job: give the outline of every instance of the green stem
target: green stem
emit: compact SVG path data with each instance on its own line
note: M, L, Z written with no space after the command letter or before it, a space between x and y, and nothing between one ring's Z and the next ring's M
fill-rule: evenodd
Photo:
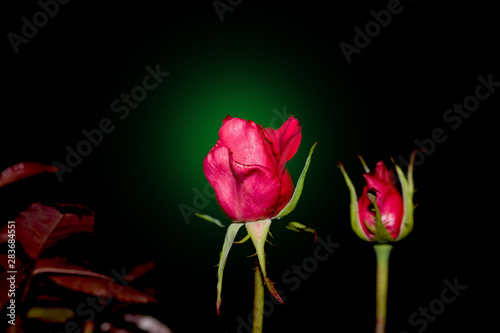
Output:
M264 299L264 289L261 272L258 261L256 259L255 275L254 298L253 323L253 328L252 333L262 333L263 321Z
M374 248L376 255L377 265L376 288L376 324L375 333L385 333L386 315L387 302L388 280L389 257L393 246L390 244L375 244Z

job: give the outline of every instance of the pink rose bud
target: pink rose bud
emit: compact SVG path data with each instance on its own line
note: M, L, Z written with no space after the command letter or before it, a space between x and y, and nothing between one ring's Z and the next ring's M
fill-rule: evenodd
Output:
M297 151L301 140L301 128L298 120L292 116L277 130L269 128L264 128L252 121L226 116L219 131L219 140L204 159L203 166L205 175L215 191L218 202L224 211L233 222L248 222L269 219L277 215L288 203L292 197L294 190L293 181L285 165L294 155Z
M388 170L382 161L377 162L375 172L370 172L363 159L359 157L366 171L364 175L366 182L361 195L358 200L354 186L348 176L341 163L340 168L350 192L351 202L351 225L356 234L364 240L374 242L384 243L397 241L405 237L413 229L413 209L414 211L413 198L414 189L413 180L413 165L415 154L414 152L411 159L406 176L396 163L395 166L400 181L402 195L397 188L393 170Z
M370 230L376 230L376 210L371 200L375 200L379 209L382 223L394 240L398 237L403 217L403 200L397 188L392 169L389 172L384 163L381 161L376 164L375 172L371 173L366 173L363 175L367 183L364 187L362 194L358 201L359 220L364 221L361 225L365 234L372 240L376 234ZM374 196L371 199L369 193Z

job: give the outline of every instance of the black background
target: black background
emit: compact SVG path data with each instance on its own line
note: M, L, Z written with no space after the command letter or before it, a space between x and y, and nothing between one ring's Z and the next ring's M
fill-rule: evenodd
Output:
M467 289L426 328L425 332L450 332L466 329L483 332L495 322L498 281L494 268L498 265L495 226L498 222L496 190L498 89L455 130L442 120L444 112L474 93L480 75L500 82L498 12L492 4L450 2L438 5L430 1L401 2L404 9L349 63L341 60L340 42L353 43L355 26L362 27L372 19L369 11L385 9L388 1L364 2L270 2L244 0L220 21L211 1L182 1L162 3L152 1L103 3L71 1L16 54L6 36L10 31L20 33L21 17L30 15L39 9L36 1L10 2L3 5L3 100L0 137L0 169L27 160L48 164L62 156L65 145L76 142L83 127L100 119L102 110L91 110L88 105L105 105L120 91L119 82L135 49L146 50L162 35L177 38L184 33L206 28L216 40L218 31L257 28L261 21L276 22L276 29L297 31L321 52L319 64L312 56L304 59L304 66L320 71L335 66L349 77L364 108L344 110L349 137L338 138L350 148L341 153L318 158L318 163L331 164L331 172L317 177L335 181L339 188L321 188L309 194L316 196L318 204L311 213L311 227L316 220L318 232L341 244L338 250L293 292L277 280L277 288L285 291L287 304L278 306L264 323L265 331L364 332L372 330L374 313L374 255L370 245L356 238L349 227L348 194L336 165L337 160L343 161L353 180L362 174L354 154L360 153L371 162L401 154L407 156L417 147L414 141L429 138L435 128L442 128L448 137L415 169L416 193L415 231L406 239L395 245L391 260L387 332L417 331L408 321L409 316L440 296L446 279L466 285ZM104 272L111 267L132 267L134 263L155 260L158 265L149 282L158 292L159 305L146 308L177 332L213 331L218 332L238 332L237 316L246 317L251 309L252 259L238 265L248 273L241 283L234 281L242 277L230 271L238 268L237 259L226 266L224 297L221 318L215 313L215 263L222 241L221 234L210 248L212 261L201 267L165 262L147 238L135 237L141 230L122 230L102 224L90 242L78 243L97 268ZM105 220L119 216L119 203L107 200L114 193L98 188L92 196L83 190L82 179L87 179L93 170L84 164L62 184L51 175L41 175L5 188L0 195L1 221L12 219L32 202L69 202L87 205ZM270 250L270 276L277 276L313 253L314 245L303 240L309 235L279 233L280 245ZM295 257L280 263L280 255L298 243ZM199 234L213 226L191 226L185 231ZM197 243L184 245L189 254L196 256ZM236 258L246 256L248 247L230 254ZM91 157L87 165L99 164L99 157ZM88 91L89 82L95 82L95 91ZM181 51L164 47L164 52L173 53ZM179 218L178 211L164 213ZM325 104L324 115L333 112ZM109 71L96 73L95 67ZM167 53L154 56L169 58Z

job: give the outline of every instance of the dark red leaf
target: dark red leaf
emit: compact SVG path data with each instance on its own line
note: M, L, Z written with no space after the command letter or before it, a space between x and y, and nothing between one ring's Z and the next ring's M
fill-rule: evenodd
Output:
M129 286L120 285L112 279L110 280L91 277L75 276L57 275L53 275L48 278L60 286L61 286L69 289L101 297L107 299L111 296L122 302L135 303L145 303L152 302L156 303L156 301L153 297L143 293Z
M155 262L154 261L150 261L150 262L143 264L138 264L123 278L128 281L132 281L137 278L141 277L156 266Z
M90 333L94 332L95 324L93 321L88 320L84 323L83 332L84 333Z
M52 246L59 241L72 235L77 233L84 232L92 233L94 226L94 219L93 212L89 212L83 207L79 205L61 205L60 211L54 207L45 206L39 203L34 203L29 207L27 211L22 212L16 219L16 240L21 243L25 251L31 258L36 259L46 249ZM6 224L0 233L0 243L7 242L7 226ZM82 214L68 213L63 212L72 210L78 210Z
M32 272L32 275L40 274L45 273L56 273L70 275L77 275L100 278L107 280L111 280L112 278L103 274L98 273L69 262L66 258L61 258L57 257L55 258L46 258L38 259Z
M58 296L54 296L48 295L38 294L37 296L36 294L36 299L40 301L46 301L50 303L51 302L58 302L62 301L62 298Z
M14 165L4 170L0 175L0 187L37 174L45 172L55 172L59 171L59 168L54 167L33 162L23 162Z

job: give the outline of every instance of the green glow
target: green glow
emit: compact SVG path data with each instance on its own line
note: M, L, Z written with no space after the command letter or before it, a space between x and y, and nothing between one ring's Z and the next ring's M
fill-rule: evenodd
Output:
M224 66L217 64L210 65L206 64L197 69L193 68L185 77L171 79L177 81L170 86L171 90L161 103L161 110L150 131L163 134L159 140L150 144L154 154L165 156L157 167L175 172L180 170L190 178L197 177L199 186L206 183L201 172L202 160L218 139L218 131L224 118L228 115L252 120L266 127L279 127L283 121L283 108L285 104L287 113L302 114L300 121L306 116L307 102L303 100L299 87L292 85L286 72L270 71L265 66L261 68L249 65L243 66L236 63L229 63ZM160 147L170 147L168 153ZM182 177L176 177L175 181L183 181ZM178 160L171 158L176 156L182 157Z
M219 128L227 115L252 120L264 127L278 128L291 114L300 120L303 136L299 151L287 165L295 184L299 178L311 146L319 140L317 152L304 191L309 192L301 200L292 218L301 220L310 226L314 224L301 216L309 216L308 208L316 210L317 194L325 183L325 175L331 175L337 159L336 153L348 148L342 138L347 136L343 121L345 110L352 109L354 98L347 87L340 86L346 79L332 66L323 66L325 61L334 61L320 51L305 47L309 41L302 44L293 43L289 40L263 39L251 29L227 34L221 33L208 44L199 31L188 39L171 42L178 46L156 52L167 56L161 58L148 54L143 63L152 64L161 63L161 69L171 73L124 122L118 124L109 147L109 162L120 203L129 213L130 223L141 220L142 228L152 244L161 243L167 233L181 236L170 239L165 251L188 243L207 242L205 232L211 233L218 243L223 238L219 228L211 226L192 214L187 225L178 207L181 203L217 219L227 226L228 221L213 198L204 197L194 204L195 192L203 193L207 184L202 165L204 158L217 141ZM196 252L196 247L190 247L185 255ZM187 232L203 228L203 234ZM326 182L335 182L337 178L328 176ZM143 66L136 69L142 76Z

